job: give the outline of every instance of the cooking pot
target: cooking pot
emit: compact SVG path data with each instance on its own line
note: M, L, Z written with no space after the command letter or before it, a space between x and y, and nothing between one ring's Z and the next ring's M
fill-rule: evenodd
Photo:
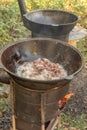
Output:
M17 83L25 87L30 89L41 90L46 90L54 88L56 86L64 86L70 82L74 76L75 75L82 69L83 65L83 58L79 51L75 48L58 40L54 40L50 38L27 38L29 39L25 39L12 44L2 50L1 55L1 60L2 68L4 68L0 70L3 72L3 69L4 71L3 76L1 72L0 75L0 81L2 82L9 83L10 78L11 79L15 81ZM60 63L68 73L68 76L62 79L44 80L27 79L19 76L16 74L16 70L18 66L22 63L26 61L32 61L37 59L40 58L46 58L55 63ZM66 87L65 88L66 90Z
M23 20L24 26L30 30L31 30L32 34L32 37L48 37L56 39L61 39L59 40L65 41L67 42L68 40L70 31L71 31L76 24L78 20L78 16L75 15L75 14L68 12L60 10L50 9L45 9L35 10L28 12L27 13L26 7L24 1L25 0L18 0L18 2L20 9Z

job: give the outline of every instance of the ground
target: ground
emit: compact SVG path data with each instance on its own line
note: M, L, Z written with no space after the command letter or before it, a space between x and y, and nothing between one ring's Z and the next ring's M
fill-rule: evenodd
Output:
M74 94L67 103L65 107L64 112L69 112L72 116L76 116L77 117L81 115L82 114L87 114L87 69L84 67L81 72L78 73L78 76L77 74L71 82L70 85L70 91Z

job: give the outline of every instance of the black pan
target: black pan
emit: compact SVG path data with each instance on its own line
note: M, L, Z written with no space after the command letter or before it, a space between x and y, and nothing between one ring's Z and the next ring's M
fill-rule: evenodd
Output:
M79 18L75 15L71 13L59 10L55 10L50 9L46 10L39 10L31 11L30 13L26 13L24 16L24 22L25 26L26 26L33 32L38 33L51 35L51 32L53 36L58 35L62 35L67 34L72 30L76 23L78 19Z
M79 51L75 48L69 45L67 45L62 42L58 40L55 40L47 38L30 38L32 39L27 39L22 41L18 41L17 43L11 45L4 49L1 55L1 62L4 70L10 75L12 79L23 86L27 87L28 88L41 90L45 90L53 88L56 86L63 86L67 84L72 80L73 76L79 72L82 68L83 64L83 59ZM32 61L38 58L43 58L43 57L48 59L52 61L53 62L57 63L57 62L61 64L67 70L68 74L68 76L63 79L59 80L60 79L50 80L36 80L28 79L17 76L16 72L16 68L22 63L25 61Z

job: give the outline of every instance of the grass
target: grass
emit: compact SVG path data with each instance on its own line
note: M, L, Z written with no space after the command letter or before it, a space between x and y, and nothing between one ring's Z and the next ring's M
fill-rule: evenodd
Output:
M60 130L64 130L64 128L69 128L66 130L70 129L69 130L86 130L87 129L87 125L86 122L87 124L86 116L85 115L81 115L79 118L75 118L70 115L71 114L65 114L67 115L63 114L61 116L61 125ZM74 129L72 129L72 128L73 128Z
M18 2L12 1L14 2L5 3L5 5L1 4L0 5L0 48L1 48L8 44L9 43L17 40L28 35L29 31L24 27L22 22L19 10L17 3Z

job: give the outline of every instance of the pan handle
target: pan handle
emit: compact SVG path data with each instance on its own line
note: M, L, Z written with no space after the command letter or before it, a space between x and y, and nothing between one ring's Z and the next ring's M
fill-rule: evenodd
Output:
M72 80L74 76L72 75L68 76L65 78L65 80L70 81Z
M20 10L22 18L23 18L23 15L27 13L27 12L24 0L17 0L19 5Z
M0 68L0 82L7 84L10 84L10 77L7 73L3 68Z

